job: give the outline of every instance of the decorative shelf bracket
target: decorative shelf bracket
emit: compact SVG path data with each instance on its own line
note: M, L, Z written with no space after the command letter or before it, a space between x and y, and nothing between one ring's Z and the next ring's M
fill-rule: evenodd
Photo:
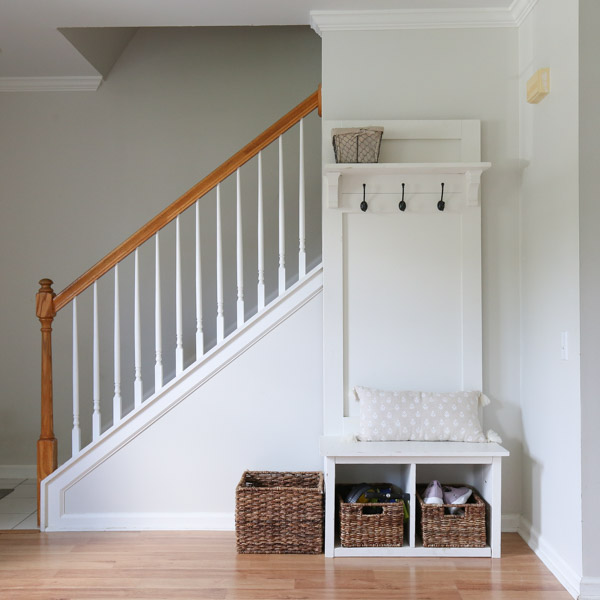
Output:
M338 208L340 199L339 194L339 179L341 175L340 171L331 171L326 173L327 180L328 194L328 208Z
M468 170L465 174L465 192L467 205L472 207L480 205L480 191L481 171Z

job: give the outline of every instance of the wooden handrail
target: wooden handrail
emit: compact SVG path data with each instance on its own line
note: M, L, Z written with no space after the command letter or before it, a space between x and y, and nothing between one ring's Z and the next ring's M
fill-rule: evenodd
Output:
M210 191L302 119L316 109L321 113L321 85L317 90L217 168L176 200L98 262L85 273L54 297L54 310L57 312L151 237L168 224L200 198Z

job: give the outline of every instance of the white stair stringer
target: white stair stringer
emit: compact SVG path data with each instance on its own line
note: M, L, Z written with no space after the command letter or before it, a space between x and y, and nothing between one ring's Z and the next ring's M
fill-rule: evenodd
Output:
M232 529L232 510L221 513L211 512L208 517L198 519L194 525L188 517L185 525L186 515L174 515L160 526L160 514L155 527L148 519L136 521L135 515L124 515L114 514L102 519L93 519L94 515L71 514L67 511L66 502L67 492L135 440L213 378L287 321L322 292L322 265L319 265L299 281L198 360L126 416L116 425L103 432L98 439L87 446L77 455L67 461L40 483L40 530L45 531L64 531L106 529L172 529L187 528ZM178 526L178 517L183 526Z

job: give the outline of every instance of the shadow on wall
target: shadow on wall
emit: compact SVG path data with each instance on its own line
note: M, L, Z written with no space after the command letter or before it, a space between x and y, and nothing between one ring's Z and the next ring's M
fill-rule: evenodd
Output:
M531 536L528 542L532 549L537 550L540 545L537 533L541 531L541 527L544 507L541 496L542 490L542 477L543 467L541 463L532 457L526 443L523 448L522 465L523 474L522 499L522 514L523 526L531 529L531 531L524 531L523 533Z

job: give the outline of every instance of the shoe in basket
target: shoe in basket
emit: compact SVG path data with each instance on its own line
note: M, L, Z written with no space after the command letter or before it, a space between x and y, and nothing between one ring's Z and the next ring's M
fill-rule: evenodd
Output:
M423 502L426 504L431 504L442 505L444 502L443 496L442 487L439 481L433 479L429 484L425 490L423 497Z
M470 497L472 493L471 489L467 487L461 487L443 486L443 500L444 504L457 504L455 505L465 504Z

